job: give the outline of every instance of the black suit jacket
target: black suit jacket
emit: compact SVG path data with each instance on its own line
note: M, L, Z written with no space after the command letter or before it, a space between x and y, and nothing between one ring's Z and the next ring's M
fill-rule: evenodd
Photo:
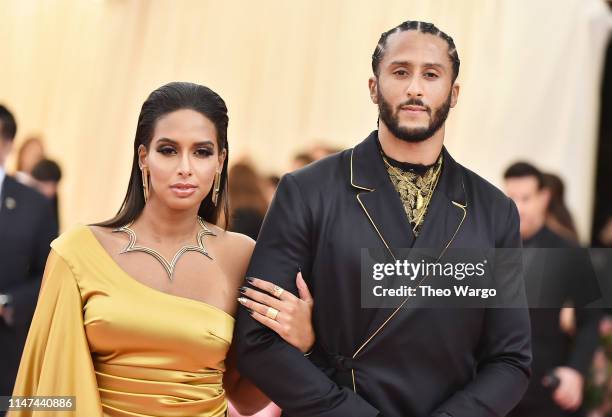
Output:
M3 183L0 199L0 293L12 295L12 303L14 323L9 326L0 318L0 395L11 395L21 353L36 304L40 284L51 242L57 235L57 225L50 202L36 191L24 185L7 175Z
M469 309L463 310L403 308L397 309L362 309L360 293L360 249L381 247L393 254L394 248L439 248L441 253L448 247L520 247L518 215L514 204L497 189L475 174L455 162L445 149L443 170L419 236L416 241L398 195L391 182L376 144L376 131L356 147L332 156L283 177L262 227L248 271L248 275L269 280L296 294L295 274L300 266L314 297L313 321L317 338L314 354L307 358L272 332L260 325L243 310L239 312L235 337L239 370L257 385L291 417L340 417L351 416L420 417L448 414L455 417L504 416L521 398L529 381L530 344L528 312L524 309ZM519 268L513 281L522 285Z

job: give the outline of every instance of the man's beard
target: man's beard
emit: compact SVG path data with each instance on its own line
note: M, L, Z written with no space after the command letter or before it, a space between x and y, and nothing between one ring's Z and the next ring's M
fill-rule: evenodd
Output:
M442 126L446 120L450 109L452 93L452 88L446 101L432 113L431 108L427 106L419 99L410 99L398 105L396 110L393 113L390 103L386 101L381 93L379 88L377 93L378 97L379 117L385 124L391 133L396 137L405 141L415 143L425 141L435 134ZM425 108L430 117L430 122L428 127L409 128L400 126L399 121L400 106L417 105Z

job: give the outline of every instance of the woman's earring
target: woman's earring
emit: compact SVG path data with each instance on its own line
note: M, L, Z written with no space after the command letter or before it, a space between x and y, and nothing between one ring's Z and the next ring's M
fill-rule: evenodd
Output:
M220 172L216 171L213 187L213 190L212 201L215 206L217 206L219 193L220 191Z
M147 203L149 196L149 178L148 171L146 167L141 168L142 180L143 192L145 204Z

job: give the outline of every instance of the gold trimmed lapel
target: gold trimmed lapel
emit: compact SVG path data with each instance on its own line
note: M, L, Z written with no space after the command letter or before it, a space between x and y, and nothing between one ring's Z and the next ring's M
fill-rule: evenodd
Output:
M359 191L355 197L362 210L391 257L396 258L393 248L407 248L412 246L414 242L414 235L404 210L401 200L390 179L380 156L376 142L377 132L375 131L363 142L350 151L350 172L351 186Z
M375 130L367 139L351 151L350 160L350 176L351 186L359 190L356 198L369 221L387 250L395 261L396 255L393 249L416 247L429 249L440 248L438 261L452 244L464 223L468 213L467 199L462 171L459 166L443 147L444 163L442 175L432 199L418 238L414 239L411 228L398 196L378 155L378 149L375 143L377 133ZM400 305L389 314L382 308L375 317L365 340L355 351L352 358L356 358L400 311L410 298L406 298ZM365 165L369 165L369 178L364 177ZM354 370L351 370L354 392L356 387ZM355 161L355 151L359 152Z

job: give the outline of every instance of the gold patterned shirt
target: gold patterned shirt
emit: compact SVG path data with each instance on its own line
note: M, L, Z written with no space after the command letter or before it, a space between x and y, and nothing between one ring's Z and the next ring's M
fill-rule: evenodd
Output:
M408 170L402 169L401 164L389 158L381 150L382 157L391 180L401 199L404 209L409 221L412 225L415 236L418 236L426 214L427 210L440 176L443 161L442 152L434 164L428 167L424 166L422 172L417 172L417 170Z

